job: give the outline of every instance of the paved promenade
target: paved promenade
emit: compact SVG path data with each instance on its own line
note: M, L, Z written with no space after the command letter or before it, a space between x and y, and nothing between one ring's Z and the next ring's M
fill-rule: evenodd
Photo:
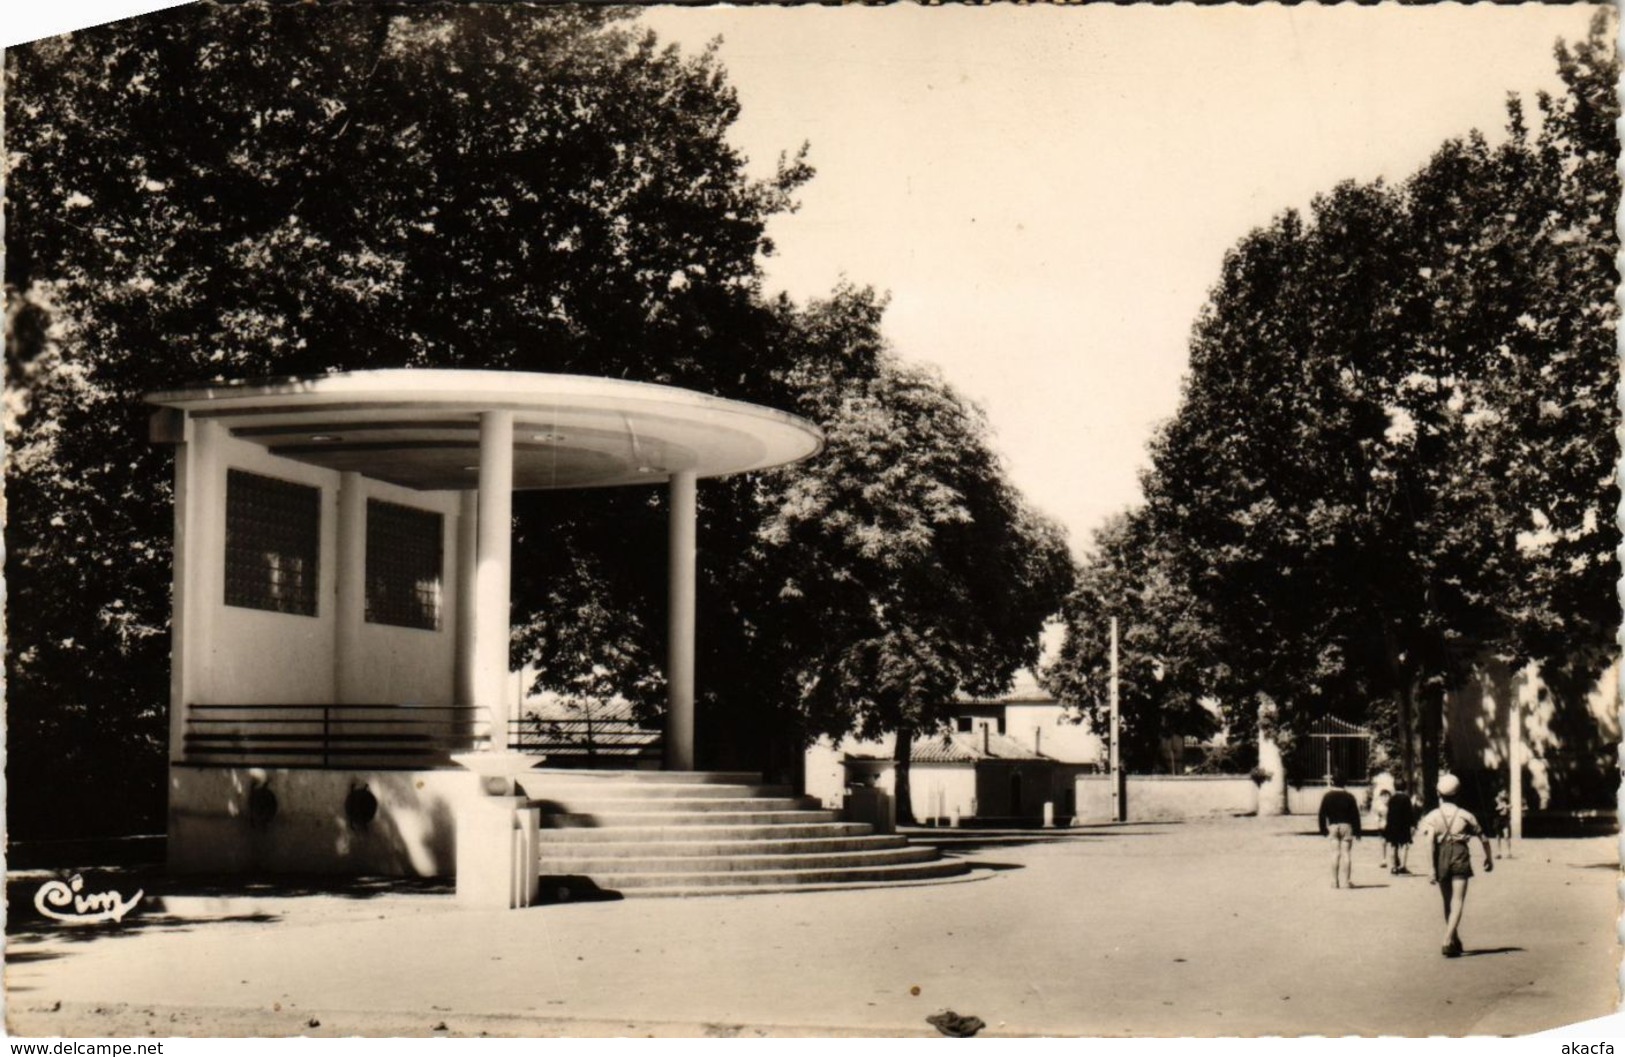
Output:
M983 1018L991 1035L1522 1034L1605 1015L1616 1009L1616 839L1525 841L1516 858L1473 880L1463 935L1467 957L1441 958L1439 896L1423 875L1392 877L1378 870L1376 842L1358 844L1354 891L1332 889L1329 851L1303 818L1086 828L1058 835L968 836L950 849L978 866L970 881L889 890L565 904L507 913L457 911L443 890L309 894L286 889L253 898L176 895L182 883L146 874L149 894L167 895L169 917L134 913L120 933L45 928L22 919L35 877L14 875L7 972L9 1026L15 1034L727 1035L933 1034L924 1017L946 1008ZM88 870L87 891L135 880Z

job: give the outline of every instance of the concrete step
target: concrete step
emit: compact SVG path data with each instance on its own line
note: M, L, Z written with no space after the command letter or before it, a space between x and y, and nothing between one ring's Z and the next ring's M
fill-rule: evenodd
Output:
M626 858L661 857L791 855L890 850L912 846L905 838L893 835L852 835L780 839L773 837L728 840L706 839L631 841L593 839L575 840L577 834L597 834L590 830L548 831L544 833L540 852L544 862L560 858L607 860ZM614 829L609 836L618 837L627 831ZM788 827L773 827L771 832L775 834Z
M539 799L573 803L580 798L636 800L680 799L689 800L779 798L797 798L791 787L779 785L718 783L710 784L637 782L617 779L588 781L556 780L550 777L536 779L527 775L518 776L519 785L526 795Z
M725 813L798 812L808 810L821 810L821 804L816 798L798 797L691 797L672 798L604 796L596 794L573 796L566 794L558 800L542 800L547 805L563 805L567 814L617 815L629 813ZM549 812L544 806L544 815Z
M799 825L836 822L838 812L825 810L707 811L663 811L646 809L637 811L566 812L543 815L542 823L547 829L695 826L756 826Z
M604 890L631 892L640 888L668 888L691 889L725 886L742 888L791 884L839 884L888 882L957 876L968 872L969 866L962 861L939 860L929 862L860 866L724 871L717 870L658 873L600 873L592 875L593 881Z
M732 873L744 871L819 870L834 868L890 866L938 861L939 857L934 848L906 846L892 849L852 850L807 854L753 854L673 856L558 858L543 854L538 863L543 875L587 875L597 879L612 875L693 873L697 874Z
M768 884L723 884L704 886L663 885L628 889L623 893L626 898L683 898L768 895L892 889L974 883L989 875L967 872L956 875L918 879Z
M692 773L576 770L533 770L517 777L526 795L545 804L537 867L546 882L564 889L573 883L636 895L674 895L785 892L932 883L965 877L969 868L962 862L943 860L937 848L910 844L903 836L875 834L868 824L838 821L838 813L783 788L764 785L759 776L725 772Z
M719 815L697 816L695 823L676 825L661 821L657 814L653 823L607 827L592 825L583 825L570 828L549 828L542 831L541 838L544 845L560 841L579 842L632 842L774 840L804 838L836 838L871 835L872 827L865 823L808 821L778 824L743 824L718 822Z
M522 777L587 783L596 782L623 782L660 785L664 784L690 786L695 785L762 785L763 779L759 772L682 771L627 769L613 770L565 768L548 768L544 766L527 768L517 773Z

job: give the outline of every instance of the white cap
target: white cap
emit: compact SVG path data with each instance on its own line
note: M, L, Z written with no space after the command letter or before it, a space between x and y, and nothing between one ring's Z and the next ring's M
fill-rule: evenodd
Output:
M1437 786L1437 793L1442 796L1452 796L1458 793L1460 786L1460 780L1452 774L1445 774L1440 776Z

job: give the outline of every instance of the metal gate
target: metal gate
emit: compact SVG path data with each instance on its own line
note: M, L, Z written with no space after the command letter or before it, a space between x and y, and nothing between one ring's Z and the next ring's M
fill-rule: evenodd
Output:
M1293 756L1293 776L1303 784L1329 784L1332 773L1340 774L1347 782L1362 783L1369 778L1373 733L1368 729L1331 716L1326 716L1316 720L1305 738L1301 739Z

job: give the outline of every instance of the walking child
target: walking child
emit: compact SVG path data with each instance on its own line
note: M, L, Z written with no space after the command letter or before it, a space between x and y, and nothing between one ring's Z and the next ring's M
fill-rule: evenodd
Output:
M1384 840L1392 849L1392 861L1390 872L1395 875L1408 873L1408 856L1416 825L1415 808L1406 790L1406 784L1403 779L1396 779L1394 792L1389 801L1384 829Z
M1353 795L1345 789L1341 775L1332 773L1331 787L1322 799L1319 811L1319 830L1322 835L1330 836L1334 844L1334 888L1353 888L1352 877L1353 843L1361 837L1361 814L1358 802Z
M1386 825L1391 795L1391 790L1383 788L1377 791L1374 812L1375 827L1378 833L1382 835L1381 846L1381 860L1384 869L1390 869L1390 846L1387 840L1386 831Z
M1453 774L1440 777L1437 789L1440 799L1440 805L1422 819L1419 829L1429 834L1433 866L1433 882L1440 886L1446 925L1442 952L1445 957L1459 957L1463 951L1459 931L1470 879L1473 875L1469 843L1476 836L1482 844L1484 872L1493 872L1493 860L1490 842L1474 816L1455 802L1461 783Z
M1506 858L1510 851L1511 809L1508 790L1502 789L1497 793L1494 805L1495 818L1494 822L1497 854L1497 858Z

